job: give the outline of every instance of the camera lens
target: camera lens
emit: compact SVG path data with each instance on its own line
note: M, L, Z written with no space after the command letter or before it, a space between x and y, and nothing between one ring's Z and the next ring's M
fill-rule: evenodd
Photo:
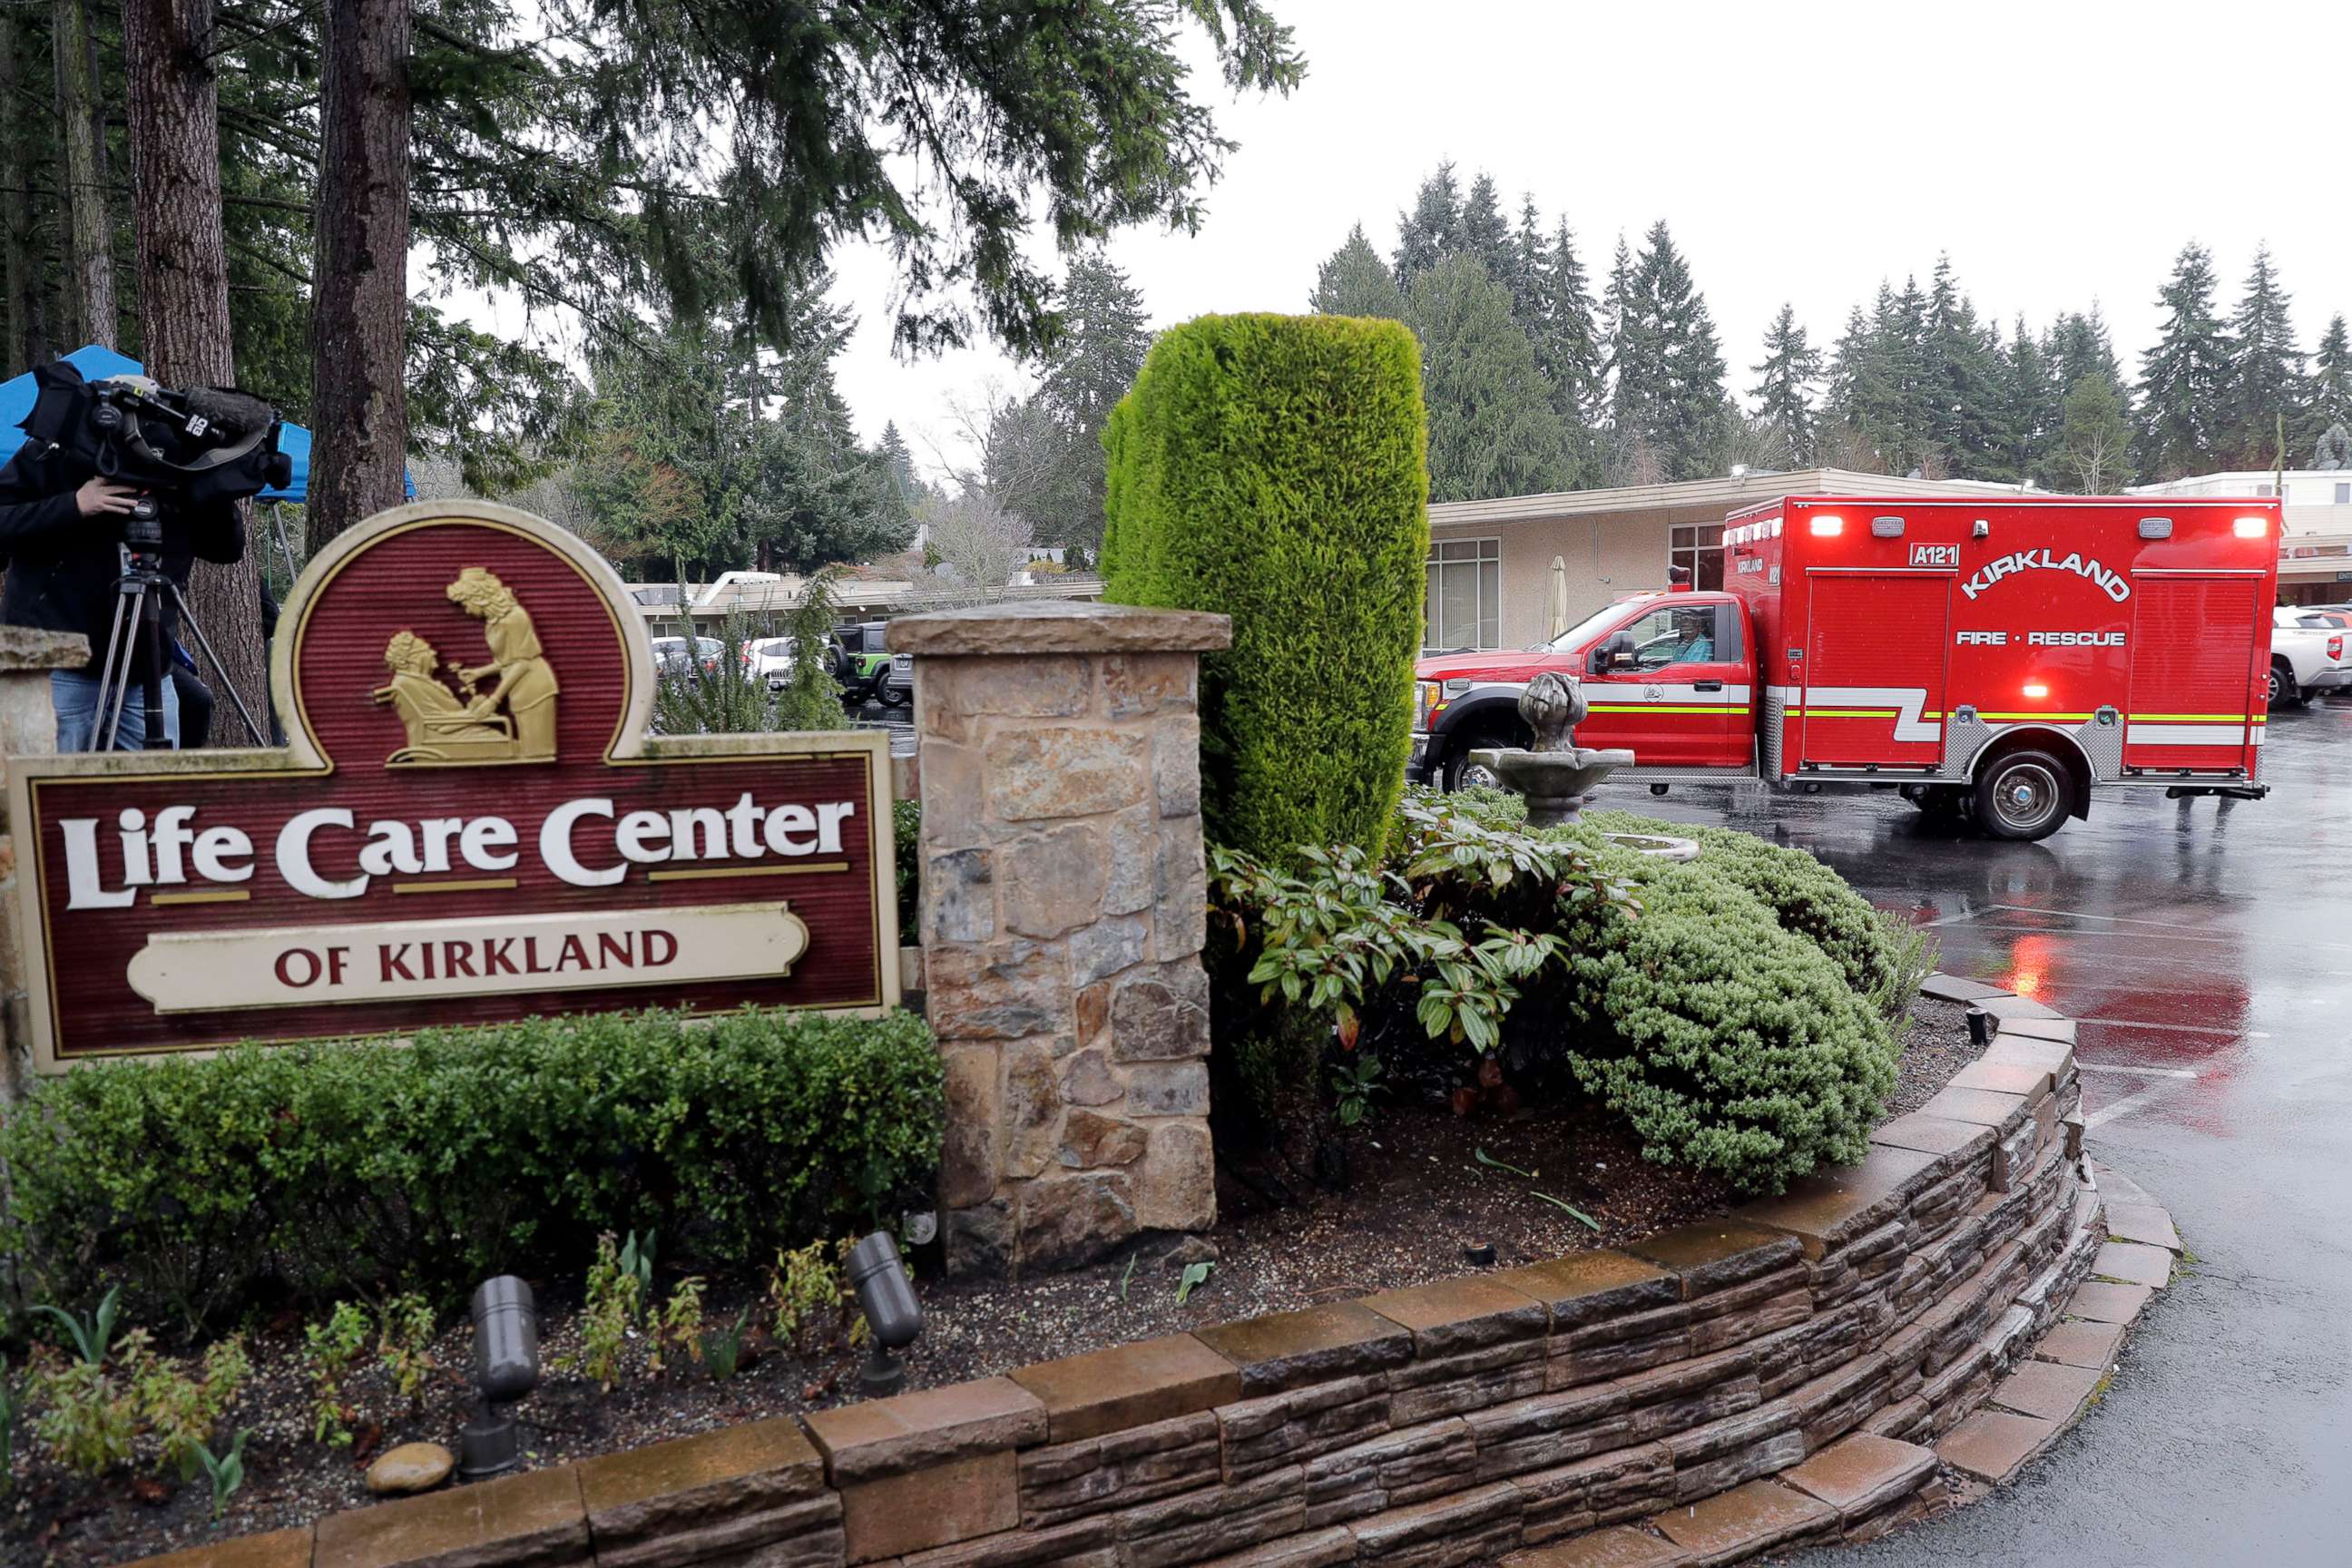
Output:
M110 430L119 427L122 417L121 411L110 402L102 402L91 410L90 416L91 423L100 429Z
M142 495L133 501L131 515L141 521L153 521L160 516L160 508L154 497Z

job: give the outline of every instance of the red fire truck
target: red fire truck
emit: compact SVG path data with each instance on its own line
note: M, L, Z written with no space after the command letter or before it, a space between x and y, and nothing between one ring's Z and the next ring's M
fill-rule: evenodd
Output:
M2087 811L2094 790L2135 787L2258 798L2280 525L2278 502L2019 497L1996 500L1791 497L1750 507L1726 520L1724 590L1692 592L1685 585L1618 602L1536 649L1424 658L1418 668L1413 778L1451 788L1483 780L1471 751L1529 743L1515 704L1527 681L1548 669L1581 680L1591 711L1576 731L1578 744L1633 751L1632 778L1653 784L1749 783L1812 794L1830 788L1895 788L1925 810L1968 816L1995 837L2039 839Z

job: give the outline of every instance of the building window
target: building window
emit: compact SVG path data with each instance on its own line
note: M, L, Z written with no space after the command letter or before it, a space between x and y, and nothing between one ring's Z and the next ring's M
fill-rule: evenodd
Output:
M1499 539L1433 541L1426 569L1425 647L1431 649L1492 648L1499 646Z
M2338 482L2334 485L2334 504L2340 505L2352 504L2352 483Z
M1724 577L1722 542L1723 528L1719 525L1681 525L1670 530L1670 565L1688 571L1692 586L1701 590L1721 590Z

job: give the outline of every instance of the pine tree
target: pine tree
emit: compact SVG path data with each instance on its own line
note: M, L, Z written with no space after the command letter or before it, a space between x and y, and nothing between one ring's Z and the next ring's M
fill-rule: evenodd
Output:
M2064 398L2060 437L2049 467L2059 489L2080 494L2105 494L2120 489L2131 473L2129 447L2131 437L2120 393L2105 376L2094 372L2078 381Z
M930 490L915 470L910 447L894 420L887 421L874 450L883 468L886 489L893 517L901 521L910 520Z
M1390 267L1380 259L1359 224L1351 229L1347 242L1318 268L1317 285L1310 298L1310 309L1317 313L1360 317L1402 318L1404 301Z
M1393 258L1396 279L1401 289L1410 290L1415 276L1461 250L1464 217L1460 191L1451 162L1442 163L1420 186L1412 210L1399 214L1399 244Z
M2178 255L2172 276L2159 291L2158 303L2165 314L2159 340L2145 355L2138 387L2137 446L2143 479L2165 480L2217 467L2227 430L2231 344L2214 310L2215 277L2209 250L2191 241Z
M2009 471L2023 481L2044 482L2048 458L2055 446L2062 419L2061 400L2050 345L2030 331L2021 314L2015 321L2007 354L2003 355L2000 391L2002 411L1999 432L2004 464Z
M1123 272L1098 254L1079 258L1071 267L1058 308L1059 330L1043 362L1043 374L1035 396L1062 435L1062 447L1045 495L1024 514L1039 542L1095 552L1102 541L1106 458L1100 438L1110 410L1132 385L1151 341L1140 293Z
M2121 393L2125 382L2102 311L2095 303L2088 312L2063 312L2055 321L2046 344L2061 387L2071 388L2086 375L2102 375Z
M2298 347L2289 314L2291 300L2277 279L2266 245L2258 248L2241 303L2229 324L2233 353L2230 376L2228 466L2249 468L2271 467L2278 455L2279 431L2301 428L2306 395L2305 356Z
M1433 502L1559 490L1572 482L1568 430L1551 406L1549 392L1527 335L1511 318L1508 293L1474 256L1458 255L1415 275L1405 318L1420 340L1429 426L1428 462Z
M2346 317L2341 312L2332 318L2318 345L2301 444L2307 447L2329 427L2341 425L2352 429L2352 335L2348 335Z
M1670 479L1693 479L1716 471L1729 405L1724 384L1725 366L1710 315L1664 219L1653 225L1623 287L1616 343L1616 379L1612 415L1620 439L1638 439L1654 449Z
M1531 194L1523 195L1518 224L1511 241L1509 264L1505 281L1510 292L1514 317L1534 336L1545 314L1545 282L1549 260L1539 213Z
M1795 321L1792 304L1784 303L1764 335L1764 360L1750 369L1759 379L1748 395L1757 401L1756 418L1782 443L1792 465L1811 462L1814 447L1816 416L1811 388L1822 374L1822 356L1809 344L1804 329Z
M1508 225L1500 205L1498 191L1491 175L1482 172L1475 180L1462 212L1460 240L1463 250L1478 258L1496 279L1508 286L1512 267L1512 248Z
M2000 373L1997 349L1978 319L1972 303L1958 286L1948 254L1939 258L1927 297L1921 348L1921 399L1927 441L1944 459L1956 478L1990 479L2011 477L2000 460L1997 430L1997 387Z
M1539 261L1542 331L1536 341L1538 362L1552 384L1556 409L1575 428L1587 432L1601 420L1605 408L1606 353L1582 262L1577 253L1573 232L1562 217Z

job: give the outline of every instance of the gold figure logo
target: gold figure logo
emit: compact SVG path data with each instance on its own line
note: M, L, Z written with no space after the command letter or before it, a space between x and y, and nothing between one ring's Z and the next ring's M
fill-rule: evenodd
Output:
M383 657L392 675L390 683L371 692L373 702L393 707L405 728L408 742L387 759L388 765L429 766L554 760L558 684L528 612L497 576L484 568L467 567L446 591L450 601L483 624L488 660L476 667L440 658L434 646L409 628L392 637ZM456 690L436 671L446 668Z

